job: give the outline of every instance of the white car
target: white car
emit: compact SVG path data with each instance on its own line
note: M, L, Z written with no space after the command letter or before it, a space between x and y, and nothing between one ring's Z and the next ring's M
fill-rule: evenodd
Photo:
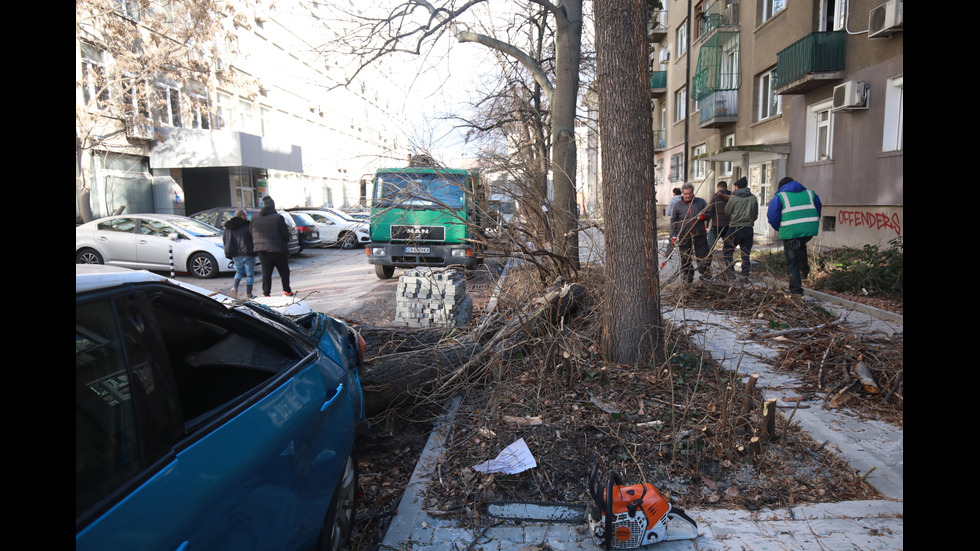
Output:
M76 264L106 264L130 268L163 271L187 272L198 278L214 278L221 272L235 272L232 261L225 258L222 231L205 223L184 216L160 214L136 214L105 217L76 227Z
M314 210L300 210L292 211L308 215L316 222L322 243L326 245L339 245L345 249L351 249L370 242L367 224L343 217L330 210L322 209Z

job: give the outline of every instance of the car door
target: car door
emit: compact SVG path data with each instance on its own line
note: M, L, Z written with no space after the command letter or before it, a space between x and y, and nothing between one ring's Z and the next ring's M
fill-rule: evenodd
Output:
M139 268L136 251L136 232L139 226L139 219L130 217L123 218L111 218L98 224L95 229L93 239L103 254L104 259L107 264L116 265L133 268Z
M142 289L134 299L114 297L112 304L118 326L156 336L149 340L160 343L153 355L163 374L147 383L178 402L180 436L166 441L166 452L159 460L134 467L119 475L119 488L107 495L79 530L78 480L76 484L76 549L224 549L247 550L310 548L315 543L343 464L353 448L354 406L345 384L347 372L301 336L244 314L234 312L198 295L164 285ZM134 430L116 440L145 442L143 435L159 423L156 417L136 417ZM143 379L144 367L127 362L127 380ZM116 347L127 349L141 343L133 338L122 338ZM150 398L131 392L133 405L148 402ZM76 472L79 460L77 435ZM142 307L128 307L130 301Z
M173 250L173 259L178 269L182 270L187 254L186 250L189 242L187 238L171 239L171 235L182 235L174 226L162 221L153 219L143 218L140 223L136 244L137 259L141 267L152 270L166 270L170 268L171 258L171 246Z
M312 212L308 213L319 226L321 240L325 243L331 244L336 243L339 239L339 226L333 222L330 218L319 213Z

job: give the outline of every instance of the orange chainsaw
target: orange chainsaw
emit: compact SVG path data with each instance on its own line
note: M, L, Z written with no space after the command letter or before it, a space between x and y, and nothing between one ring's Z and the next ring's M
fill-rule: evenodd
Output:
M652 484L624 485L619 473L611 472L605 488L601 488L596 478L597 466L594 466L589 481L589 489L594 503L590 510L590 524L596 545L605 549L633 549L657 542L696 538L698 534L697 525L682 509L672 508Z

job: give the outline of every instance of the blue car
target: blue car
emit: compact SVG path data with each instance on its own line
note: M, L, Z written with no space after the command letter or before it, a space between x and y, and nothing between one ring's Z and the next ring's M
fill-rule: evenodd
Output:
M76 265L76 550L258 550L339 549L349 539L357 494L356 439L367 429L358 369L363 359L364 340L344 322L313 312L289 318L256 303L239 304L218 295L150 273L100 265Z

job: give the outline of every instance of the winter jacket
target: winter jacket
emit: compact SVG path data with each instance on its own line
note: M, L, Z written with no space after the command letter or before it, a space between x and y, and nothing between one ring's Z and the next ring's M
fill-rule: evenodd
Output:
M266 252L288 254L288 244L290 236L288 227L283 217L274 209L264 208L257 214L253 215L251 223L251 232L255 253Z
M695 196L690 203L684 203L683 200L678 202L674 207L672 212L670 221L671 225L671 235L675 237L685 237L688 235L696 236L706 234L706 229L705 222L697 219L700 214L704 214L707 208L707 204L705 200Z
M729 228L738 228L748 226L752 226L757 219L759 214L759 206L758 199L746 187L736 189L725 206L725 211L730 217Z
M731 192L728 190L722 190L713 195L710 200L707 215L716 229L731 226L729 216L726 211L726 201L730 200Z
M253 244L253 240L249 221L235 215L224 224L225 230L223 235L224 249L225 256L230 259L239 256L255 256Z
M819 220L822 207L819 197L816 193L806 189L803 185L795 181L791 181L781 186L769 204L767 216L770 225L779 232L779 238L785 240L799 237L816 236L819 230Z

